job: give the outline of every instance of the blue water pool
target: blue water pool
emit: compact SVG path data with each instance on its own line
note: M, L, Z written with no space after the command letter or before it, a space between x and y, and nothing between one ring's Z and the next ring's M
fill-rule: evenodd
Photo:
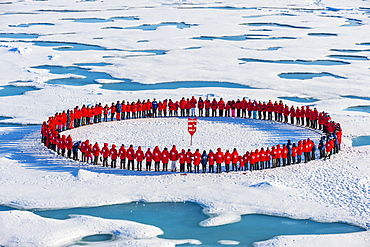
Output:
M47 69L50 73L55 74L70 74L79 75L84 78L76 78L74 77L70 78L66 78L52 79L45 83L52 84L69 85L78 86L82 86L90 84L97 84L96 80L101 79L118 80L123 82L103 84L100 84L102 89L115 90L124 90L129 91L144 90L167 89L174 89L186 87L188 88L211 87L239 88L253 88L246 85L239 84L230 82L210 81L177 81L160 83L152 84L145 84L134 82L130 79L118 78L113 77L107 73L101 72L94 72L89 69L77 67L73 67L53 66L43 65L45 66L37 66L32 68L41 69Z
M301 80L312 79L316 77L322 77L326 76L343 79L347 79L344 77L343 77L326 72L318 73L311 73L305 72L299 73L295 73L291 72L293 73L282 73L278 75L280 78L289 79L297 79Z
M348 23L341 25L342 27L355 26L361 26L362 24L362 20L347 18L346 22Z
M291 64L310 65L318 65L325 66L338 65L342 65L351 64L348 62L333 60L299 60L301 59L295 60L268 60L249 58L239 58L239 60L247 62L255 62L270 63L287 64Z
M356 96L351 95L347 95L345 96L341 96L341 97L353 99L370 100L370 97L366 97Z
M39 46L53 47L54 50L65 51L74 51L93 50L108 50L107 48L96 45L85 44L68 42L59 42L41 41L32 41L33 44Z
M333 37L337 36L337 34L331 33L308 33L309 36L325 37Z
M366 52L370 51L370 49L365 49L361 50L357 49L330 49L330 51L335 51L340 52L351 53Z
M369 60L368 57L364 56L352 55L328 55L328 57L341 59L348 60Z
M105 19L103 18L64 18L61 20L70 20L75 22L86 23L100 23L113 22L116 20L137 20L141 19L136 16L123 16L121 17L113 17Z
M21 86L7 85L5 86L0 86L0 97L9 96L21 95L29 91L31 91L40 90L36 88L28 86Z
M259 36L253 35L236 35L234 36L204 36L194 37L191 39L204 40L215 40L215 39L231 41L242 41L250 39L258 39L269 40L290 39L297 39L293 37L271 37L267 35L257 35Z
M11 27L23 27L38 26L53 26L56 24L50 23L29 23L27 24L10 25L7 26Z
M210 227L202 227L198 224L209 217L203 213L203 208L197 204L189 202L181 203L151 203L137 202L135 203L121 204L97 207L85 208L77 208L53 210L38 210L32 211L36 214L45 217L62 220L67 219L72 215L87 215L109 219L129 220L142 223L156 226L162 229L165 233L159 238L170 239L196 239L201 241L203 245L217 246L219 240L231 240L238 241L242 245L252 246L254 242L266 240L279 235L316 234L334 234L356 232L365 230L363 228L342 223L321 223L309 220L298 220L282 217L255 214L249 215L243 215L240 222L220 226ZM110 242L112 237L105 233L106 236L86 236L89 238L107 238Z
M174 26L179 29L189 28L193 26L199 26L196 24L189 24L182 22L163 22L159 24L144 24L139 26L129 27L124 28L127 29L139 29L145 31L153 31L162 26Z
M370 136L358 136L360 137L353 138L352 141L352 146L361 146L370 145Z
M348 111L357 111L361 112L370 113L370 105L360 105L362 106L357 106L349 107L344 110Z
M296 29L311 29L310 27L296 26L287 24L273 23L243 23L240 25L255 26L260 26L277 27L293 28Z
M0 38L4 38L19 39L34 39L40 37L40 35L38 34L21 33L20 33L0 33Z
M280 99L287 100L300 103L313 103L319 101L319 100L312 98L308 98L292 97L277 97Z

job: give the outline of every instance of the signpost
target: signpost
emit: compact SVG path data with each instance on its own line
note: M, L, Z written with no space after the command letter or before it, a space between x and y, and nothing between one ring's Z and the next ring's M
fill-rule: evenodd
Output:
M197 118L188 118L188 131L191 136L190 147L192 144L192 136L195 134L197 125Z

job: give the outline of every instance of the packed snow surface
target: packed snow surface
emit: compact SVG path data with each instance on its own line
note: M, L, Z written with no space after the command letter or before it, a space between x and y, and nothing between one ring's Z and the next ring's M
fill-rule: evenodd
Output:
M215 1L194 0L190 1L151 0L119 1L93 1L55 0L51 1L4 1L0 3L0 83L1 87L0 116L9 117L0 122L10 124L40 124L53 114L82 104L109 103L119 100L156 99L192 97L236 99L244 97L264 101L277 100L281 97L297 97L301 99L318 99L313 104L283 100L289 105L312 105L322 111L327 111L335 121L340 123L344 131L342 151L327 161L318 160L305 164L255 172L220 174L190 174L184 177L177 173L157 175L91 167L56 156L39 144L39 128L16 126L0 127L0 204L22 209L83 207L121 203L143 200L148 202L171 201L192 201L201 204L212 217L200 224L206 227L237 222L242 214L260 213L329 222L340 221L370 229L370 189L369 146L352 147L350 139L360 136L370 136L369 113L344 110L349 107L369 105L369 98L370 10L369 1L359 0L293 1L289 0ZM50 220L24 211L1 211L0 216L0 246L57 246L70 244L84 236L99 233L111 233L120 237L116 245L139 246L173 246L180 243L198 244L197 240L165 240L157 238L162 232L159 228L126 221L106 220L92 217L78 216L66 221ZM79 128L73 135L117 142L132 140L137 145L149 146L158 142L158 136L163 137L163 145L170 146L174 140L188 142L184 137L165 132L175 120L144 123L149 130L144 137L129 130L128 139L115 139L121 124L128 128L137 128L146 119L104 124L104 136L98 137L100 125ZM277 141L277 132L248 127L237 121L229 122L203 121L209 132L197 130L194 140L207 140L215 133L223 140L241 140L238 135L246 134L250 148ZM281 236L255 245L263 246L370 246L370 232L334 235ZM35 68L43 65L84 68L86 73L53 73L46 69ZM9 85L40 89L13 96L7 96L5 91ZM187 87L187 82L213 82L211 87ZM291 128L280 138L286 140L297 129ZM221 87L223 82L238 84L239 88ZM60 78L72 83L52 83L48 80ZM222 240L222 244L237 244L229 240ZM303 80L297 73L313 78ZM216 129L228 127L225 133ZM89 78L88 82L80 83L83 78ZM288 75L294 79L285 79L283 75ZM134 89L125 90L126 85Z

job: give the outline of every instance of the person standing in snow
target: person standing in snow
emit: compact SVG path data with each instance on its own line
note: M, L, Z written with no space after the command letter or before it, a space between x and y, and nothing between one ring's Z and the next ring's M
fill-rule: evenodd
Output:
M178 157L180 165L180 172L185 172L186 155L184 148L183 150L182 148L181 153L179 153Z
M193 157L192 153L190 149L188 149L188 151L186 153L186 157L187 169L188 173L192 173L192 157Z
M202 171L204 174L206 171L206 169L208 161L208 155L206 151L204 150L201 157Z
M165 147L161 154L161 162L162 160L163 167L162 171L168 171L168 164L170 156L170 152L169 154L167 147Z
M111 168L116 168L116 160L118 156L118 152L116 148L116 146L117 145L113 144L111 149L110 150L111 166Z
M211 149L208 154L208 158L209 170L208 172L210 173L214 173L215 156L215 155Z
M156 146L153 151L153 158L155 167L155 171L158 172L159 172L160 168L161 155L161 151L160 151L158 146Z
M152 152L151 152L150 148L148 148L145 154L146 164L146 171L150 171L151 169L152 156Z
M133 147L133 145L130 145L129 149L127 151L128 167L128 169L129 171L131 166L132 170L134 170L134 163L135 155L135 151Z
M141 146L139 146L137 152L136 150L135 156L137 163L137 171L142 171L142 162L144 159L144 154L141 148Z
M98 162L101 151L99 146L97 142L96 142L93 147L92 150L94 157L94 165L98 165Z
M120 160L120 169L126 169L125 166L127 154L127 152L125 148L124 144L122 144L118 152Z
M174 144L170 152L171 168L171 172L176 172L176 163L178 159L178 155L179 155L175 145Z
M193 155L194 165L194 171L195 173L199 173L199 166L201 162L201 155L198 148L197 150L196 148L196 150Z
M222 164L224 161L224 155L222 151L221 152L221 148L218 148L215 156L216 158L216 165L217 165L216 169L216 173L221 173L222 171Z
M72 150L73 154L73 160L77 161L78 159L78 152L80 148L81 141L79 141L75 143L74 142Z

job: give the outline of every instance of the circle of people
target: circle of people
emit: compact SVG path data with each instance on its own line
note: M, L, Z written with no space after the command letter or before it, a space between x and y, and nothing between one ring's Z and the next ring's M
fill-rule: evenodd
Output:
M222 97L218 100L202 99L193 97L174 101L167 99L158 102L156 99L133 102L119 101L103 107L101 103L91 106L77 106L73 109L57 113L44 122L41 128L42 142L45 146L61 155L74 160L100 165L100 163L105 167L117 168L117 159L121 169L142 171L144 161L146 171L151 171L154 162L154 171L160 171L162 162L162 171L169 171L168 164L170 163L172 172L177 172L177 161L179 165L179 172L199 173L202 165L202 172L217 173L233 171L249 171L273 168L305 162L315 159L317 149L319 153L319 158L325 159L340 151L342 132L340 124L333 121L327 112L318 112L317 108L312 109L308 106L295 107L284 104L282 100L273 102L263 102L244 98L240 100L232 100L225 102ZM119 121L128 119L158 117L233 117L259 119L294 124L317 130L321 130L324 134L317 145L310 139L301 140L293 144L289 139L286 144L249 151L240 154L237 149L223 151L219 148L214 152L210 150L201 152L197 148L193 153L190 149L178 151L174 144L170 151L166 147L161 151L157 145L152 151L149 147L145 152L140 146L135 150L132 144L127 149L123 143L119 149L113 144L110 148L107 142L101 149L98 143L92 144L87 140L74 142L71 136L61 135L63 131L87 125L110 121Z

